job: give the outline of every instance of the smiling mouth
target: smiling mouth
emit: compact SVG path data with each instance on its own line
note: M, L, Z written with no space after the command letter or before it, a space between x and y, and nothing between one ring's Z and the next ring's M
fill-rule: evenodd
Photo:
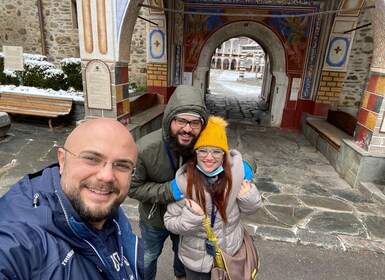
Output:
M189 134L180 134L181 137L186 138L190 138L193 137Z
M212 167L215 163L216 162L204 162L204 165L208 167Z
M95 193L103 195L107 195L111 193L110 191L105 191L97 189L92 188L88 188L90 191Z

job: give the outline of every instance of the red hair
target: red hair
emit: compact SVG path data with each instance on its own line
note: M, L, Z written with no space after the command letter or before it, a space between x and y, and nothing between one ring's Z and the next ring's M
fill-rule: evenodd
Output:
M197 161L197 157L195 155L187 164L187 197L197 202L201 207L207 216L205 194L205 190L210 193L210 184L206 175L205 175L196 168ZM212 188L213 194L214 205L218 210L222 218L225 223L227 222L226 207L227 208L228 201L232 188L232 176L230 163L227 160L227 154L224 155L223 165L224 171L218 174L218 180L214 183L214 187Z

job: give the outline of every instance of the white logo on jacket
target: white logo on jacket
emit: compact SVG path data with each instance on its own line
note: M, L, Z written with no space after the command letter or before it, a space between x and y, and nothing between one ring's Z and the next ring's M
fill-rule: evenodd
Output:
M64 259L61 264L64 266L66 265L70 258L74 255L74 251L72 250L70 251L69 251Z
M121 266L120 262L120 258L117 252L113 253L110 257L112 259L114 266L116 270L116 271L120 271L120 266ZM123 262L126 266L130 266L129 262L128 261L124 255L123 258Z

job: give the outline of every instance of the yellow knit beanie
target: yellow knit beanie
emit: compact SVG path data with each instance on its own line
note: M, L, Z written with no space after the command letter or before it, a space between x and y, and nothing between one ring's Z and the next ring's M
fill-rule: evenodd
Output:
M204 146L209 146L218 148L222 149L226 153L228 153L229 149L228 145L226 132L226 128L228 124L223 118L216 116L210 116L207 125L201 133L194 147L194 150Z

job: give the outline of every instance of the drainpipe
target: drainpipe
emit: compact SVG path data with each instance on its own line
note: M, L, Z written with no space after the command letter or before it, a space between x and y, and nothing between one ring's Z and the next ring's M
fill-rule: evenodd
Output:
M46 56L46 44L44 26L44 22L43 11L42 0L37 0L37 6L38 10L39 22L40 29L41 39L42 55Z

